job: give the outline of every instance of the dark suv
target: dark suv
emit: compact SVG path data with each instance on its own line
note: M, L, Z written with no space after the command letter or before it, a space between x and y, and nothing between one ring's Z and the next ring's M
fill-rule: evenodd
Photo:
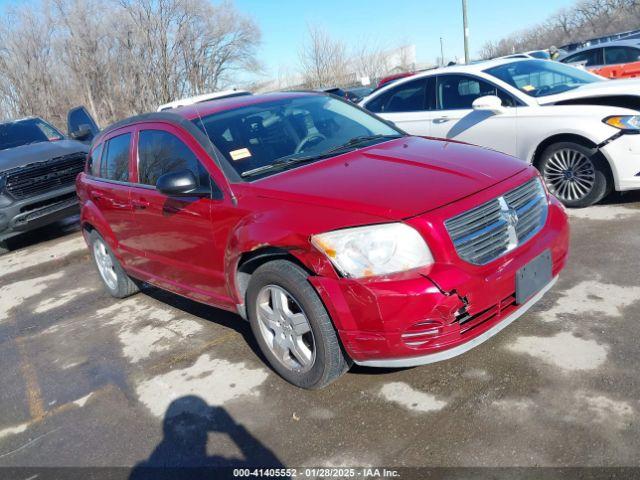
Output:
M61 132L41 118L35 117L0 123L0 254L7 249L6 240L22 233L51 223L78 212L78 203L75 191L75 178L83 169L89 147L80 140L88 141L97 131L97 127L82 108L69 111L69 125L74 139L68 139Z

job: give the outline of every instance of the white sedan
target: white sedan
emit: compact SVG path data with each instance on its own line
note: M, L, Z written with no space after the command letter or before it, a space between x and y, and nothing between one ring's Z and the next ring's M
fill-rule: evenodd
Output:
M364 99L360 105L386 119L411 134L458 140L487 147L513 155L533 164L540 170L549 189L568 207L583 207L596 203L614 189L620 191L640 188L640 80L609 80L561 63L535 59L499 59L476 64L452 66L429 71L393 82Z

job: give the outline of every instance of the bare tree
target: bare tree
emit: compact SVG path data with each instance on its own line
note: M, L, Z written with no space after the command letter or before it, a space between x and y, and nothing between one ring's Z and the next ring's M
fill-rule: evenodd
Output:
M215 5L197 0L41 0L36 4L25 4L12 11L0 24L0 116L40 115L63 125L67 109L73 105L85 103L101 122L109 122L125 116L155 109L160 104L187 95L203 93L223 88L234 81L236 73L246 71L256 72L261 68L256 59L256 50L260 40L260 30L251 18L241 13L228 1Z
M389 58L388 53L384 49L374 42L369 40L361 40L353 49L351 53L351 65L357 75L361 77L367 77L371 80L384 76L390 69Z
M486 43L480 50L480 57L485 58L491 58L516 52L536 49L547 48L552 45L558 46L569 43L582 41L590 38L638 28L640 21L640 0L579 0L571 7L560 10L539 25L510 35L500 40Z
M311 88L318 88L330 86L337 83L341 83L341 79L345 78L347 74L347 70L348 58L346 46L343 42L332 38L324 29L317 25L308 25L308 36L299 53L301 72L305 85Z
M27 115L33 112L40 112L44 115L56 116L56 101L63 93L50 73L55 67L52 55L54 29L50 18L46 16L35 16L23 9L11 11L0 25L0 65L2 94L4 98L2 105L9 110L4 115Z

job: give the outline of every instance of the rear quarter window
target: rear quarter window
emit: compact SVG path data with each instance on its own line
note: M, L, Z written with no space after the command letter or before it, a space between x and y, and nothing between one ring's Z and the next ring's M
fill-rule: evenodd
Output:
M100 160L102 153L104 144L100 144L94 149L88 157L87 162L87 173L93 176L99 176Z
M100 163L100 177L105 179L125 182L129 182L129 151L131 136L130 132L112 138L105 142L104 151Z

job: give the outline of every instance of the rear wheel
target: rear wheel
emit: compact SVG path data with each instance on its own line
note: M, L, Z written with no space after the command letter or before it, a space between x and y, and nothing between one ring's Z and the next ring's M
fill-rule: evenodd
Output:
M262 352L274 370L291 383L302 388L313 389L322 388L338 378L348 370L349 362L343 352L331 320L318 295L308 282L306 272L295 264L284 260L277 260L262 265L253 274L247 290L247 310L252 329Z
M598 202L609 193L613 185L609 178L606 162L599 154L595 154L587 147L578 143L570 142L560 142L550 146L543 152L539 164L540 171L550 192L556 196L565 206L579 208L589 206Z
M94 230L89 234L89 240L91 251L96 267L107 290L111 295L117 298L125 298L138 292L139 288L135 281L129 277L123 269L102 237Z

